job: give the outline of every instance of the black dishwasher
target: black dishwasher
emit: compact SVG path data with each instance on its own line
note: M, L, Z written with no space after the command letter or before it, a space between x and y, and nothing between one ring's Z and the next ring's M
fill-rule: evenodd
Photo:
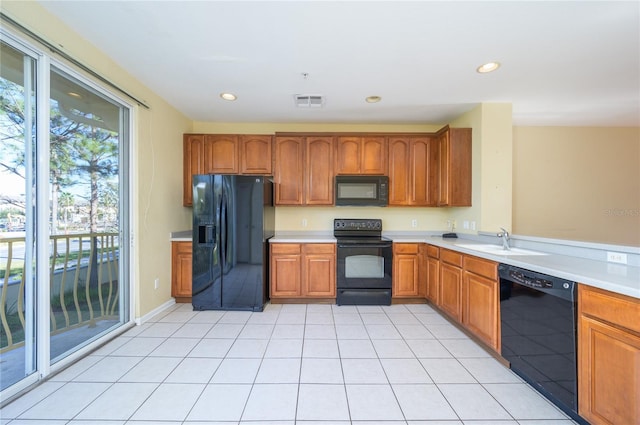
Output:
M510 362L511 369L562 410L580 423L586 423L577 415L576 352L576 286L574 282L505 264L500 264L498 268L500 280L500 304L502 356Z

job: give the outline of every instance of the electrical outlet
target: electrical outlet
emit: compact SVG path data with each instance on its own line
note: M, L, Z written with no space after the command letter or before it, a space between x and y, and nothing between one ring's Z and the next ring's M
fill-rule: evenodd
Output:
M411 222L411 226L412 228L416 228L418 224L417 219L412 219Z
M471 221L471 230L476 230L476 223L475 221Z
M463 228L465 229L469 229L469 221L465 220L464 222L463 220Z
M308 222L306 218L303 218L302 221L302 227L307 227Z
M160 282L159 278L155 278L154 283L154 289L158 289L160 284Z
M607 252L607 261L610 262L618 263L623 264L627 264L627 254L614 252Z

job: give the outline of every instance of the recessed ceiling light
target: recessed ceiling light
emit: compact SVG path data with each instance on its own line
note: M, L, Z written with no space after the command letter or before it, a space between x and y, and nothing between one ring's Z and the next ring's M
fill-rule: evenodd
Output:
M496 62L488 62L478 67L477 70L478 73L487 73L492 72L496 70L500 67L500 63Z
M237 98L237 96L231 93L221 93L220 96L223 99L229 101L235 101Z
M75 98L81 98L83 97L79 94L75 92L68 92L68 95Z
M365 98L365 99L367 103L376 103L381 101L383 99L379 96L369 96Z

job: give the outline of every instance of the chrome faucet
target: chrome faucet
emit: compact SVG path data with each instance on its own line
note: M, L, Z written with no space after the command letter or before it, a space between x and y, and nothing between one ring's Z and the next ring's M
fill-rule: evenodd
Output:
M507 230L501 227L502 232L501 232L496 235L502 239L503 250L510 250L509 243L509 234Z

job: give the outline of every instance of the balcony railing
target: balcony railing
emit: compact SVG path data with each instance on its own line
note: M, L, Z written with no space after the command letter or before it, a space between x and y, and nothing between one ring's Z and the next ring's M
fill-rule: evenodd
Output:
M114 233L84 233L86 234L50 235L51 255L49 263L50 315L52 335L61 333L83 326L93 327L98 321L118 319L119 315L119 302L120 298L118 281L119 269L118 262L119 258L118 235ZM30 313L25 310L25 259L25 237L0 238L0 322L0 353L9 351L24 345L25 325L25 315ZM39 286L44 283L37 282L35 290Z

